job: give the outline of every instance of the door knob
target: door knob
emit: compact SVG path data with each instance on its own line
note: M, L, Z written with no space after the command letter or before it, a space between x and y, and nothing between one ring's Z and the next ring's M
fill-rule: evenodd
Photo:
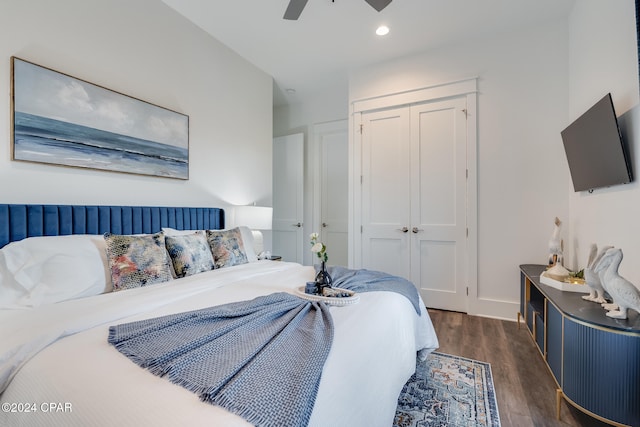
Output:
M404 232L402 233L406 233L408 232L408 228L406 226L404 227L403 227L400 229L397 230Z
M322 225L322 227L326 228L328 225L327 223L323 222Z
M302 223L298 222L299 223L293 224L294 227L298 227L298 228L302 227Z
M419 231L423 231L423 229L418 229L417 227L413 227L412 230L413 233L418 233Z

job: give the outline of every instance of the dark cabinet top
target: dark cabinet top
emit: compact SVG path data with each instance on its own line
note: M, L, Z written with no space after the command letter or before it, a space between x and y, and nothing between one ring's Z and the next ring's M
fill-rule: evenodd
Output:
M602 308L600 304L581 299L584 293L562 291L544 284L540 283L540 274L545 270L546 266L542 265L528 264L522 264L520 269L542 293L549 300L561 311L567 316L580 321L606 328L619 330L637 334L640 334L640 314L633 310L627 310L628 319L614 319L606 316L606 310Z

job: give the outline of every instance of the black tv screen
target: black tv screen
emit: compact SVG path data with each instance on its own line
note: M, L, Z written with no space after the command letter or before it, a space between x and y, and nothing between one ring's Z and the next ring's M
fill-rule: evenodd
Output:
M626 147L620 133L617 119L610 92L565 129L561 133L575 192L577 192L632 182L632 174Z

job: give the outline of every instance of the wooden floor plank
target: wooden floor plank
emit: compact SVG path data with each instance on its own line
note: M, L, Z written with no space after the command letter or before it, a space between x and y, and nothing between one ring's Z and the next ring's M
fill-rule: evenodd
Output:
M468 315L461 313L429 309L429 314L437 334L440 346L437 351L490 363L492 372L502 427L564 427L568 426L603 427L607 425L584 414L563 401L561 408L561 420L556 420L556 393L557 385L526 327L513 322Z

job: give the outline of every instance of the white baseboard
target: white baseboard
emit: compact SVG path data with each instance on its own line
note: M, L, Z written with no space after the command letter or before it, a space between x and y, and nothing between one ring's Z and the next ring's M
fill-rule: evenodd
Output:
M477 299L474 301L470 301L468 314L478 316L510 321L517 322L517 315L520 307L519 302L512 302L484 299Z

